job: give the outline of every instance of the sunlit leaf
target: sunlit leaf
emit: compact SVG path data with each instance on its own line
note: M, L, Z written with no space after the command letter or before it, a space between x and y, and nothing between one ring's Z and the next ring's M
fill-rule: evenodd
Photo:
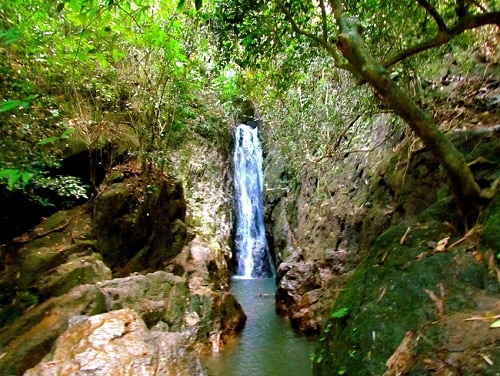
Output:
M106 69L109 65L106 58L103 53L99 51L100 52L97 52L96 56L99 63L103 69Z
M42 140L37 143L37 145L44 145L55 142L55 141L59 140L59 137L55 137L55 136L53 137L49 137Z
M0 113L6 112L13 109L21 106L22 102L21 100L8 100L6 101L1 103L0 106Z
M349 313L349 308L345 307L343 307L331 313L330 317L333 318L341 318L346 317Z
M67 129L62 133L60 137L61 139L65 139L69 137L74 131L74 129L73 128L69 128Z
M22 174L20 171L16 170L12 170L12 173L9 175L8 180L8 185L11 190L20 178L21 178Z
M112 57L115 63L121 60L121 58L125 56L126 55L122 52L116 49L113 49L112 52Z
M21 178L23 183L26 184L28 183L31 178L32 174L29 172L26 171L22 173Z
M497 320L491 324L490 327L491 328L500 328L500 320Z

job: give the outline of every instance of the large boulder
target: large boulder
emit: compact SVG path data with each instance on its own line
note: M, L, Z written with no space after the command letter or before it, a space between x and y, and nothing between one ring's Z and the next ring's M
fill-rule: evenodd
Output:
M140 376L156 375L195 376L207 375L199 361L184 348L188 345L180 333L169 333L161 331L150 331L138 314L128 308L90 317L80 317L75 319L73 324L57 339L53 355L25 373L25 376L47 376L52 375L69 376L77 374L91 374L97 376L118 375Z
M0 374L21 374L28 368L35 366L45 355L50 353L52 344L71 324L78 316L89 316L126 309L133 311L149 329L155 327L165 332L175 332L180 333L193 350L218 349L228 336L233 336L242 329L246 318L241 307L229 292L213 291L204 284L195 285L184 278L164 271L159 271L145 275L132 275L128 277L110 280L91 285L78 286L66 294L50 299L28 311L0 334L0 347L6 352L0 360Z
M21 375L25 370L34 366L50 351L52 345L59 335L67 329L69 320L73 317L81 315L95 315L106 311L105 297L96 285L82 285L61 296L50 299L28 310L11 325L3 329L0 333L0 346L2 353L0 360L0 375Z
M94 229L99 251L103 256L105 262L121 277L137 271L151 271L160 269L164 262L176 256L182 249L186 241L187 229L184 223L186 212L186 204L184 200L183 188L180 182L167 180L163 175L146 178L137 177L126 172L115 171L104 183L106 187L96 198L93 204Z

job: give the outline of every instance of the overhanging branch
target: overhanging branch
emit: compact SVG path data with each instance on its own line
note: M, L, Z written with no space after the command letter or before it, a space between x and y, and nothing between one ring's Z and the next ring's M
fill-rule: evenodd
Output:
M484 14L467 16L459 20L454 26L443 31L439 31L435 37L429 40L413 46L389 58L381 64L386 68L388 68L407 58L422 52L445 44L462 33L467 30L473 29L490 24L500 26L500 12L493 12Z

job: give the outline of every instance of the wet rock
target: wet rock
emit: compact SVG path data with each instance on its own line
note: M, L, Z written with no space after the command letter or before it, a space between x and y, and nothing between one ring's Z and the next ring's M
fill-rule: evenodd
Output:
M91 374L96 376L119 375L170 375L189 376L206 375L199 361L186 351L186 342L179 333L150 332L138 314L129 309L123 309L83 319L69 328L58 338L53 355L25 373L26 376L46 376L56 374L62 376L80 374Z

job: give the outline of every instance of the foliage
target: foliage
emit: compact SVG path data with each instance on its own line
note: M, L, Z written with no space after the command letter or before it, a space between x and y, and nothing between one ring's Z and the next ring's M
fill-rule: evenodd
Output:
M316 3L298 0L278 1L253 4L253 10L241 14L235 13L228 18L225 14L217 18L223 44L228 35L238 42L229 44L231 51L239 56L257 56L259 61L269 62L271 58L268 54L270 44L273 48L273 58L285 56L284 61L294 52L290 47L307 46L300 55L300 61L307 61L308 51L324 51L334 62L329 66L342 69L350 73L358 83L368 83L384 105L405 121L430 150L441 164L448 177L457 201L463 204L463 212L477 215L480 201L491 198L496 188L498 181L489 188L483 190L475 180L463 157L454 146L439 130L432 118L417 105L421 102L422 87L417 67L415 56L443 46L463 43L465 32L486 25L499 25L500 13L491 7L476 3L472 5L460 1L434 4L424 0L415 1L410 7L400 3L367 0L362 2L331 0L321 0ZM295 74L285 75L287 83L293 83L296 78ZM260 26L263 22L272 25L270 29Z
M167 0L73 0L53 2L30 1L9 1L0 7L0 51L9 58L0 61L0 89L1 145L4 151L0 157L1 183L8 189L22 190L45 202L35 191L41 194L50 190L63 197L71 191L74 197L83 197L82 184L75 176L58 176L56 171L63 157L64 141L76 134L84 139L91 151L121 141L124 129L140 141L128 156L140 158L144 170L156 165L160 168L171 168L170 150L181 146L189 138L204 137L217 144L225 142L227 122L222 121L225 112L231 112L227 91L218 96L221 83L219 71L209 64L216 51L210 41L208 17L204 9L210 10L210 3Z

